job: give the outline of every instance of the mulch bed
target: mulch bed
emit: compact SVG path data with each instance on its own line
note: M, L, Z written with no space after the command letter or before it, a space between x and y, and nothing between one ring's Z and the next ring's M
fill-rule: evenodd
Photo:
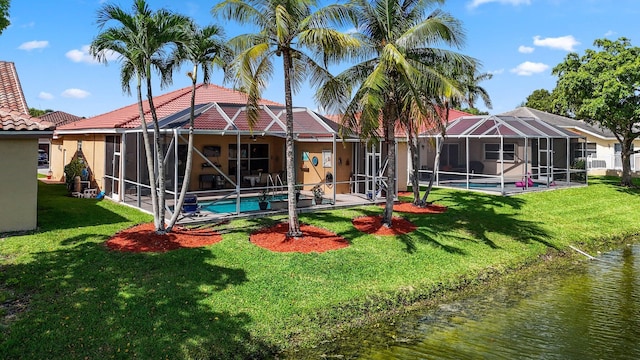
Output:
M392 217L392 227L387 227L382 225L382 216L364 216L353 219L352 223L357 229L368 234L380 235L385 236L402 235L410 233L416 230L417 227L409 221L400 217Z
M217 232L209 229L189 229L177 226L173 228L172 232L164 235L157 234L153 223L144 223L121 231L117 233L106 242L107 247L113 250L132 252L164 252L184 248L192 248L215 244L223 239Z
M447 211L447 207L445 206L435 204L431 204L424 207L415 206L412 202L396 202L393 207L394 211L403 213L422 214L438 214L443 213ZM382 206L384 207L384 203Z
M250 241L256 245L275 252L298 252L305 253L316 252L320 253L333 250L344 248L349 246L349 242L342 237L335 234L327 230L309 225L301 224L299 229L303 232L303 237L295 239L287 238L288 227L288 223L279 223L273 226L259 230L250 236Z
M195 248L214 244L222 240L221 235L212 229L190 229L176 226L171 233L163 235L156 234L153 223L144 223L119 232L106 242L107 247L113 250L132 252L163 252L183 248ZM300 224L304 236L297 239L288 239L286 235L288 231L288 223L280 223L273 226L259 230L250 236L250 241L256 245L277 252L299 252L303 253L316 252L321 253L327 251L348 247L350 242L330 231L309 225ZM359 231L374 235L391 236L407 234L416 230L416 226L409 221L400 217L392 217L392 228L382 226L382 216L367 216L355 218L352 223ZM395 202L394 211L398 212L416 214L434 214L446 212L447 207L433 204L423 207L414 206L411 202Z

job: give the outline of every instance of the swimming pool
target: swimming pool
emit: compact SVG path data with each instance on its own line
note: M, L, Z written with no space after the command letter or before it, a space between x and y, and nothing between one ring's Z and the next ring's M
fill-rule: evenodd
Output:
M201 202L200 205L201 209L207 211L215 213L236 213L236 199L234 198L213 202L214 201L206 202ZM241 197L240 200L240 211L243 212L256 211L260 210L258 205L259 201L257 196ZM287 199L287 195L276 195L268 198L270 200L282 200ZM270 209L270 206L266 209Z

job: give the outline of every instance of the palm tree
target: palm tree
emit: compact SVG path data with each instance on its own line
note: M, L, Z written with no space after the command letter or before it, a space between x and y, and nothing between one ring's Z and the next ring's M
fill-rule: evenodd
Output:
M488 92L482 87L478 85L480 82L492 79L493 74L489 73L479 73L475 67L462 76L461 83L462 89L465 95L464 100L471 109L475 109L475 103L478 97L482 99L488 109L492 109L492 103Z
M180 213L189 185L190 178L192 170L193 152L193 137L195 117L194 113L195 109L195 103L196 87L198 75L198 70L202 68L203 84L209 84L214 65L224 67L224 58L228 58L229 53L223 40L224 32L219 26L212 25L201 28L192 21L183 30L182 38L178 40L178 47L169 63L171 67L178 66L184 62L190 62L194 68L187 74L192 82L192 86L190 104L190 114L187 157L184 178L179 197L175 206L175 210L166 226L169 232L175 224Z
M135 0L130 14L115 5L107 4L99 9L97 23L101 33L96 36L90 47L91 54L102 62L107 62L107 53L112 52L118 54L121 62L121 85L124 92L130 94L130 83L135 77L139 111L145 147L145 152L150 183L155 228L157 233L165 233L165 192L164 151L161 145L158 120L152 92L152 69L158 71L163 87L172 81L168 70L166 58L171 45L175 43L179 36L181 27L188 23L189 19L162 9L155 12L150 10L145 0ZM143 107L142 90L143 80L146 86L146 91L154 129L154 141L156 152L158 178L156 180L153 154ZM115 27L104 28L112 22L118 23Z
M364 60L341 73L323 86L317 94L318 101L326 108L333 108L342 115L342 125L352 129L358 129L364 138L377 138L381 126L387 146L387 198L382 223L391 227L396 176L395 161L395 126L406 112L404 106L413 103L425 115L428 110L425 101L444 93L451 92L457 84L440 71L446 63L448 67L461 69L471 66L473 59L448 50L429 47L439 43L452 47L462 46L464 38L460 23L448 14L440 10L435 10L426 16L427 10L436 4L443 3L443 0L353 0L347 5L355 14L358 32L366 46L361 50ZM352 88L356 89L351 98Z
M251 126L257 121L259 108L258 103L268 80L273 74L275 57L282 58L284 77L286 121L286 156L289 228L287 237L302 237L296 210L295 193L294 145L292 98L292 93L300 88L304 81L309 79L313 87L331 77L325 65L343 58L358 42L348 34L344 34L329 26L333 23L342 27L349 14L342 5L333 5L313 11L317 5L316 0L226 0L214 7L212 13L243 23L258 27L257 33L240 35L230 40L231 47L238 52L233 69L239 88L245 89L248 95L247 112ZM314 59L321 58L322 64Z

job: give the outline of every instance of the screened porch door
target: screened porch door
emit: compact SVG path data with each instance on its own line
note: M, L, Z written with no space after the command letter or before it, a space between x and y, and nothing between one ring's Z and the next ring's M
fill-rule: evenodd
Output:
M120 168L121 154L120 149L121 143L120 136L106 136L105 166L105 181L104 190L106 195L109 196L115 200L120 200Z
M539 141L538 162L539 166L538 175L538 180L549 181L549 182L553 180L553 142L546 138L540 138Z
M365 167L365 173L367 177L367 181L365 183L365 193L370 199L374 199L376 194L380 189L381 178L379 179L383 174L381 173L382 163L381 149L374 146L370 147L372 148L367 147L366 160Z

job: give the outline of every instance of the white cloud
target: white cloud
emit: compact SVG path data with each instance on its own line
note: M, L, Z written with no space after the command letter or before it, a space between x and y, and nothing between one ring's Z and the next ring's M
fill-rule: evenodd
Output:
M36 49L40 49L45 48L49 46L49 42L47 41L31 41L21 44L17 49L29 51Z
M504 69L500 69L496 70L490 71L488 72L494 75L498 75L504 73Z
M581 44L571 35L566 36L559 37L553 38L542 38L539 36L534 36L534 45L542 47L548 47L554 49L558 49L568 51L574 51L574 46Z
M530 47L522 45L518 47L518 52L522 53L527 54L534 52L535 49L532 47Z
M611 30L607 31L604 35L604 37L610 37L616 35L614 34L618 34L615 31Z
M45 92L40 92L38 96L39 99L47 100L51 100L55 98L54 97L52 94Z
M84 90L73 88L66 90L62 92L61 96L68 98L71 98L82 99L87 97L90 96L90 93Z
M97 64L99 62L89 53L90 47L89 45L85 45L78 49L74 49L67 52L65 56L72 61L78 63L80 62L93 64ZM112 61L118 58L117 54L111 51L105 51L107 61Z
M536 63L527 61L510 70L511 72L516 74L520 76L529 76L546 71L550 67L543 63Z
M496 3L516 6L521 5L529 5L531 4L531 0L473 0L466 6L471 9L481 6L480 5L491 3Z

